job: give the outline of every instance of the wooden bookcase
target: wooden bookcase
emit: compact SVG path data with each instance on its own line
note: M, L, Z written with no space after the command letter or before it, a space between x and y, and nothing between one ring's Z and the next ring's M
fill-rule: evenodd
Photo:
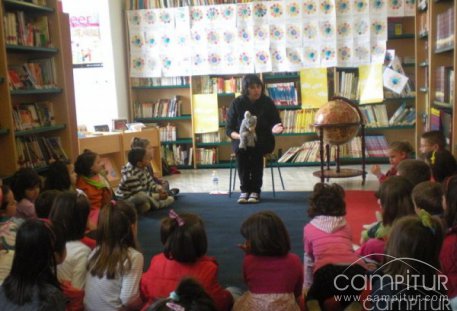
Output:
M160 147L159 130L156 128L152 128L137 132L113 132L95 136L90 136L79 138L78 143L80 153L87 149L99 154L105 166L108 179L113 187L116 187L119 183L121 175L120 173L121 169L128 161L127 155L133 138L135 137L144 138L149 140L154 149L154 156L151 165L153 166L154 174L158 177L162 177L161 155Z
M46 5L37 5L26 1L10 0L3 0L0 6L0 19L3 23L0 38L0 148L2 151L2 161L0 161L0 176L4 177L12 175L21 166L30 166L35 168L39 171L45 170L49 156L53 151L38 141L51 137L55 137L55 141L59 142L67 158L73 162L77 153L76 126L76 120L72 71L69 23L68 15L58 11L58 0L46 0ZM8 69L12 67L19 67L37 59L47 59L52 65L52 74L55 85L40 88L33 84L26 87L15 89L9 84ZM52 102L52 108L55 122L51 125L44 126L40 124L29 129L17 130L17 121L14 116L14 107L20 104L32 104L37 102ZM29 39L25 42L18 40L19 30L19 23L11 22L19 16L25 16L26 20L30 18L38 18L48 25L47 30L43 31L49 33L49 41L43 43L36 39ZM35 158L40 161L20 162L20 156L24 154L17 142L23 140L37 140L28 154L29 159ZM7 20L7 16L11 17L8 29L3 22ZM11 32L7 38L7 31L16 31L16 36L11 37ZM30 153L34 153L36 157L32 157Z
M453 111L455 108L455 96L449 96L450 90L455 90L456 83L450 79L450 71L454 71L457 63L455 32L456 24L455 18L457 11L454 1L446 0L436 0L432 1L428 1L426 6L418 5L416 15L416 32L419 31L420 35L416 40L416 57L418 60L416 68L418 101L417 102L417 110L421 112L422 118L418 120L421 124L417 131L417 139L419 139L422 132L439 127L447 138L450 149L454 155L457 155L457 137L456 132L457 116ZM437 96L437 90L444 88L449 92L444 100ZM428 23L428 32L420 32L424 27L424 23ZM441 17L447 13L454 15L453 19ZM438 73L442 68L446 68L443 75Z

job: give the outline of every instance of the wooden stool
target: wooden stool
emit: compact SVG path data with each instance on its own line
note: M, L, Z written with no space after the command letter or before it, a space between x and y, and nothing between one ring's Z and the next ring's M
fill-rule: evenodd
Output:
M283 190L285 190L285 187L280 168L280 166L277 160L277 156L273 153L269 153L264 156L264 168L270 167L271 171L272 187L273 197L275 197L275 189L274 170L274 166L277 168ZM232 193L235 190L237 170L236 157L235 153L230 154L230 160L229 189L228 194L230 198Z

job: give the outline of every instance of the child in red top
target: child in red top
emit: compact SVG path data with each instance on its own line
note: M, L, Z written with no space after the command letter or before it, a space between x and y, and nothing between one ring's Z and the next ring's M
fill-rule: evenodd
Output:
M197 280L211 297L219 311L230 311L233 303L233 297L229 291L221 287L217 279L218 269L218 265L215 259L206 255L207 249L207 238L203 222L199 216L192 214L183 214L179 215L170 209L169 217L163 219L161 223L161 241L164 247L164 252L152 258L149 269L143 275L141 281L141 292L144 298L150 303L155 301L161 298L168 297L178 284L183 277L191 277Z
M79 155L75 163L75 171L77 175L76 187L84 192L87 196L91 205L88 222L88 229L92 230L96 229L100 209L111 201L113 194L111 187L105 177L101 175L102 170L103 168L98 154L89 150L85 150L81 155Z
M243 271L244 279L249 289L237 300L233 308L234 311L248 311L252 310L275 311L289 311L300 310L298 302L302 294L303 280L303 266L299 257L295 254L290 253L290 238L287 230L281 219L274 213L270 211L263 211L251 215L242 225L240 231L246 242L241 247L247 252L243 262Z
M396 141L389 144L388 155L391 166L389 170L385 174L383 174L379 165L373 165L371 169L371 173L377 177L381 183L385 181L389 176L393 176L397 175L397 165L403 160L408 158L413 151L412 146L407 142L400 141Z

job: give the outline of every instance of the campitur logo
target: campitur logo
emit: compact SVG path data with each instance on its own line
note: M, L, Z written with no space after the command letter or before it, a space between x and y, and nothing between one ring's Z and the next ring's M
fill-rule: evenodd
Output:
M350 265L341 273L334 278L334 286L341 294L334 296L335 300L341 302L357 301L363 306L364 310L449 310L449 300L446 294L448 280L447 276L430 264L414 258L404 257L399 258L384 254L377 253L365 256ZM349 272L351 267L360 263L372 256L380 256L388 259L384 264L365 274L352 274ZM358 295L345 295L344 293L349 291L361 293ZM401 273L389 274L382 271L401 271ZM420 271L428 271L428 273L423 273ZM396 266L393 270L390 266Z

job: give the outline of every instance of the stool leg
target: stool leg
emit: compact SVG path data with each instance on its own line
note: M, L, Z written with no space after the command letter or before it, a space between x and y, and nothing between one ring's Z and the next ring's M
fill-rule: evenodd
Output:
M230 162L229 171L229 187L228 196L231 197L232 191L232 171L233 165L233 161L231 158Z
M274 176L274 172L273 167L270 161L271 176L272 182L273 196L275 199L275 189Z
M233 183L231 184L233 184L232 191L236 190L235 189L237 174L237 164L235 164L233 179Z
M278 171L282 187L283 190L285 190L285 187L281 172L279 163L276 160L276 164Z

